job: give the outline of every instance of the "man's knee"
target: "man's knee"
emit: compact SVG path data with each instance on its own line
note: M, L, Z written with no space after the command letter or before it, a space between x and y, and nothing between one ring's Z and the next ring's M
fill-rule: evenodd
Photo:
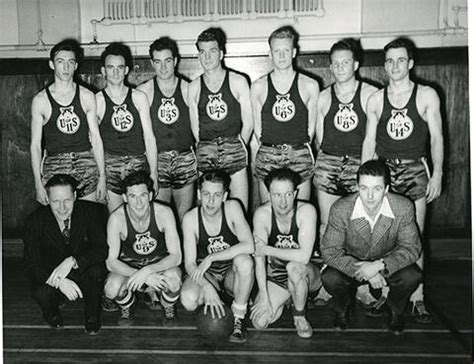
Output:
M389 285L394 285L408 289L415 288L422 280L422 273L419 267L415 264L413 264L394 273L389 279Z
M233 263L233 268L236 273L240 276L249 276L253 275L254 266L254 262L252 258L248 255L247 254L243 254L235 257L234 256Z
M165 275L167 284L170 292L177 292L181 289L182 283L182 274L180 268L177 267L166 270L163 274Z
M296 283L307 277L307 268L305 264L297 262L289 262L286 267L286 268L288 275L288 280L293 283Z
M328 291L329 292L335 287L339 285L344 282L344 277L343 273L331 267L327 267L321 274L321 280L324 286Z
M58 294L58 291L54 288L46 284L41 284L32 288L32 294L34 299L41 305L48 303L54 296Z
M116 299L120 297L125 293L126 289L125 284L125 280L121 277L117 275L110 275L110 273L105 282L104 289L104 293L107 298L112 299Z
M199 304L199 291L198 289L194 289L188 286L183 286L183 288L181 291L180 300L183 307L188 311L195 311Z
M255 329L260 330L262 330L267 329L267 328L271 321L271 317L270 317L267 315L262 315L258 317L253 319L252 322L253 325Z
M96 264L87 268L84 272L87 278L88 279L94 282L103 282L105 277L105 271L103 266Z

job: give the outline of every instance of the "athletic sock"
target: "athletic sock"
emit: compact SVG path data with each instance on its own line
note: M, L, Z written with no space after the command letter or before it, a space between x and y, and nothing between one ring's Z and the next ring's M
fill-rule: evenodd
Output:
M234 317L241 319L244 319L247 312L247 308L248 304L246 303L242 305L243 304L237 304L234 300L231 306L232 311L234 315Z

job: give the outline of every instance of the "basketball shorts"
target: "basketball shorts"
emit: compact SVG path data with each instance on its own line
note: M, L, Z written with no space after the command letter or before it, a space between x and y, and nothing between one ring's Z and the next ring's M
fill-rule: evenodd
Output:
M127 156L113 155L105 152L105 165L107 181L107 189L117 194L123 194L122 180L131 173L142 170L149 172L149 167L145 155Z
M174 150L158 152L158 183L160 188L168 188L179 189L194 182L197 178L197 158L191 147L190 150L185 151L180 153L180 152Z
M269 258L267 265L267 279L272 282L286 290L288 290L288 275L286 266L290 262L277 259L273 258ZM321 264L319 262L320 259L317 257L312 257L307 265L306 263L307 268L312 270L318 282L308 282L310 291L311 293L314 286L317 290L321 286L320 281L320 268Z
M220 169L231 175L247 167L248 163L248 154L244 143L239 136L226 138L220 137L216 138L211 141L201 141L198 143L196 152L197 156L198 170L201 172L206 172L212 170Z

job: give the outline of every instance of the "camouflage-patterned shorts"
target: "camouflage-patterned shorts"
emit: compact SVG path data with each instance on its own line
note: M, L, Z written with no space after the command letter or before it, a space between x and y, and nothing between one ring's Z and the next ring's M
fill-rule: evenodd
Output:
M216 138L211 141L201 141L198 143L196 152L197 156L198 170L201 172L206 172L212 170L221 169L231 175L247 167L248 163L248 157L246 147L244 143L239 136L226 138L220 137Z
M131 173L141 170L149 171L149 167L145 155L127 156L113 155L105 152L105 164L107 183L107 189L117 194L123 194L122 180Z
M160 188L168 188L179 189L193 182L197 179L197 159L194 151L191 149L183 152L179 152L172 150L159 152L158 157L158 183Z

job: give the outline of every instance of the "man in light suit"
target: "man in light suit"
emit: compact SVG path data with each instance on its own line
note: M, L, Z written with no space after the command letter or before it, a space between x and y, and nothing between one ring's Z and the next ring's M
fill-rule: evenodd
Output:
M416 223L413 203L406 198L389 192L390 173L387 166L380 160L372 160L363 164L358 170L357 177L359 192L339 200L331 207L327 229L321 243L321 251L323 259L328 266L322 274L322 280L326 290L335 298L335 312L334 327L343 331L349 326L348 315L357 286L367 281L375 292L387 286L390 290L386 301L389 315L389 329L399 335L404 328L403 313L410 296L421 280L421 272L416 263L421 251L420 237Z

